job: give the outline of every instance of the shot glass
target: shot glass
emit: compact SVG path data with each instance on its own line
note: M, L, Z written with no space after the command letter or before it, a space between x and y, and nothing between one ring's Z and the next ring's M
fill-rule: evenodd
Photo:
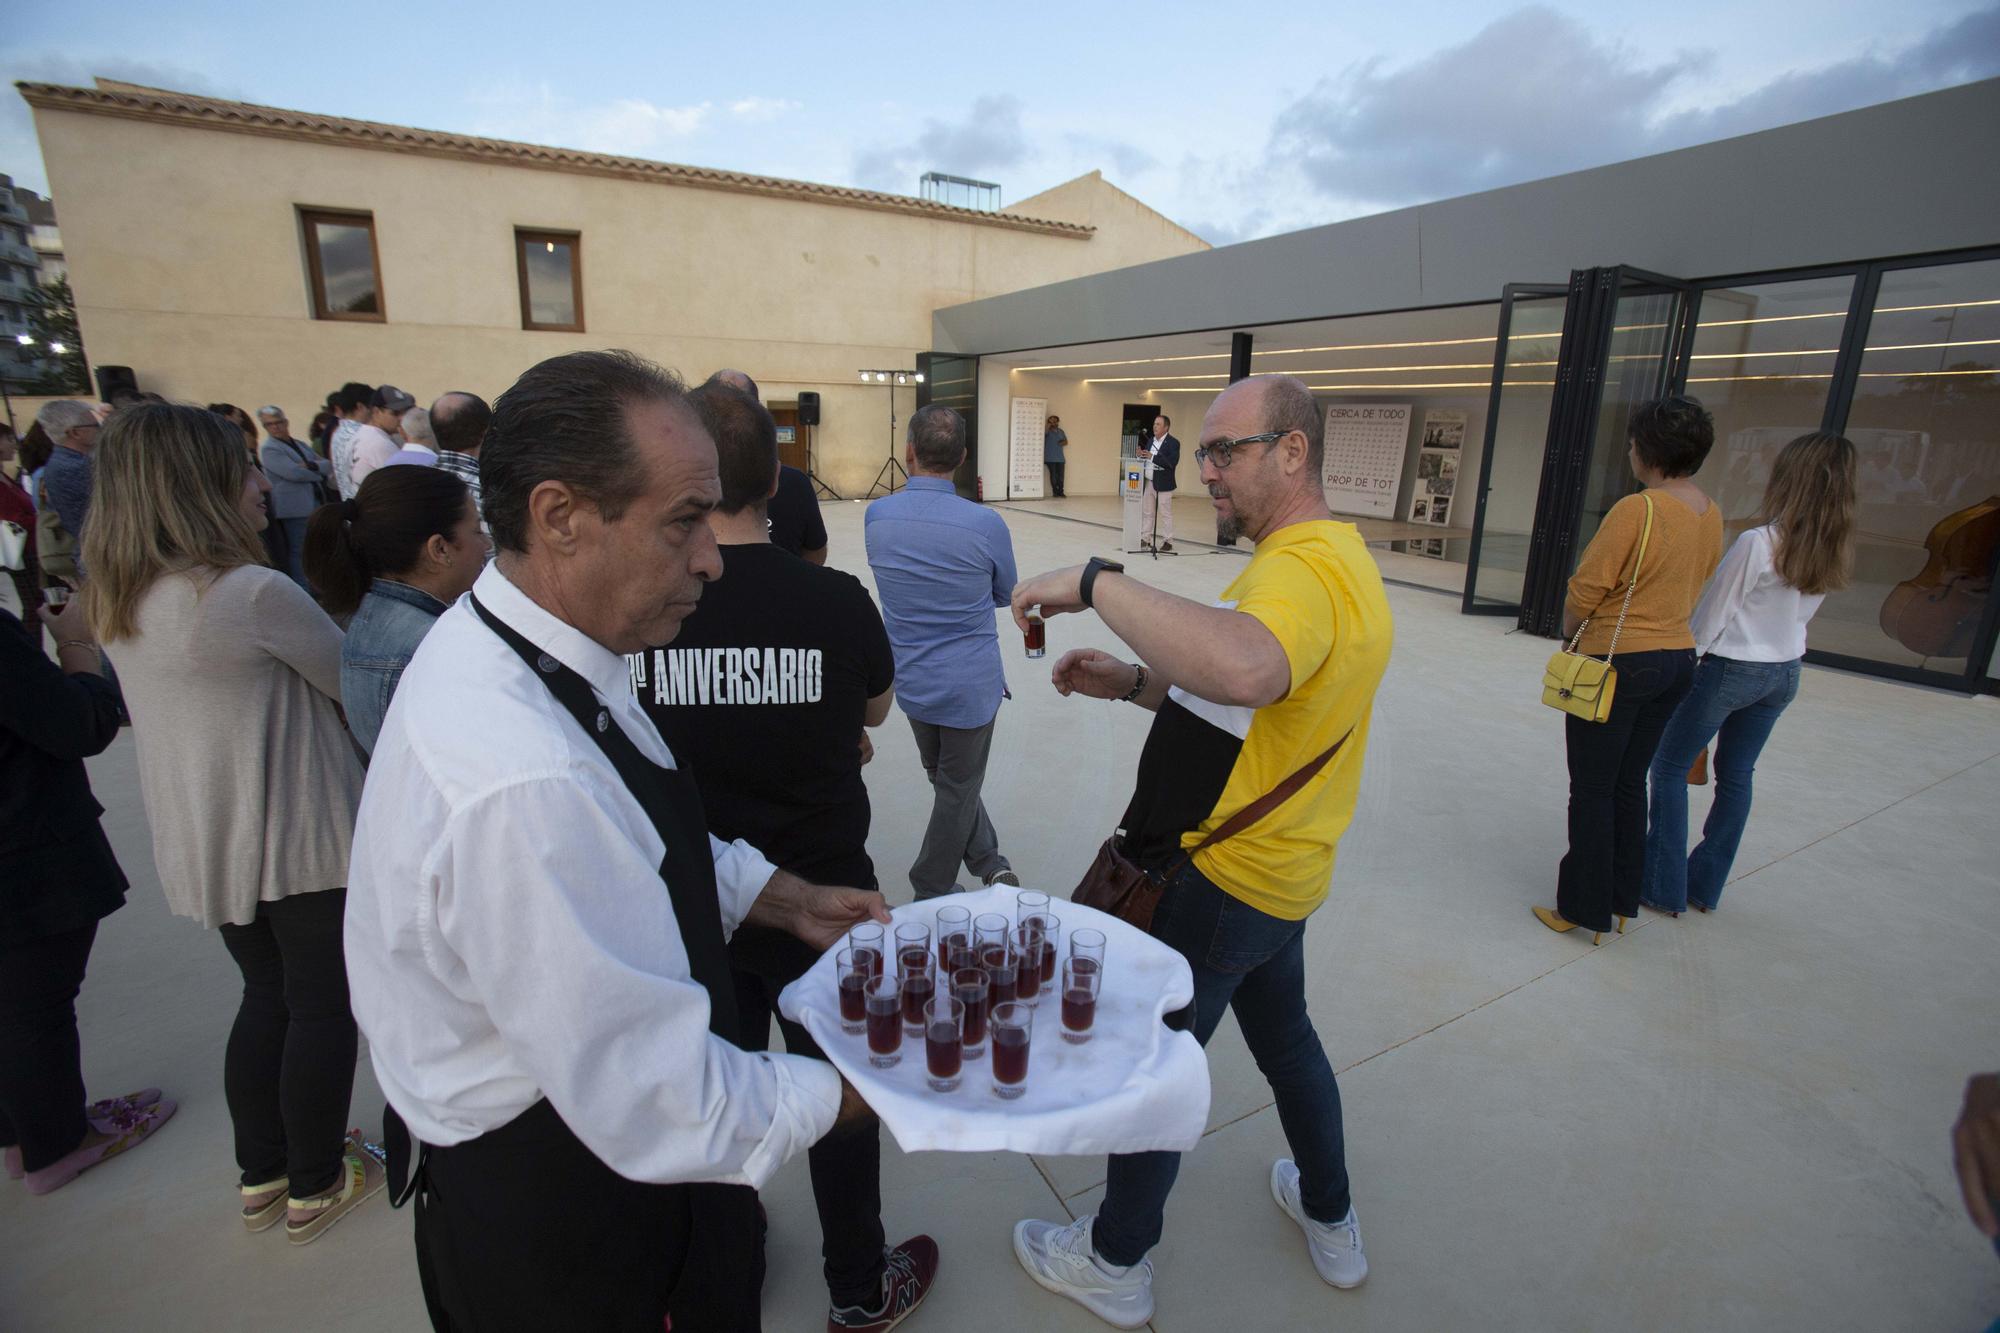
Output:
M994 1008L989 1019L989 1036L991 1047L992 1090L995 1096L1005 1099L1015 1099L1024 1094L1028 1072L1033 1016L1033 1009L1020 1003L1003 1003Z
M876 922L865 922L852 928L848 934L849 945L855 951L857 959L865 959L868 963L871 976L880 977L885 971L886 947L883 925Z
M928 957L931 949L931 934L929 925L921 923L903 923L895 926L894 940L896 957L899 969L910 968L913 964L910 956L914 953L920 953Z
M1063 1039L1074 1044L1087 1043L1091 1038L1102 975L1097 966L1089 961L1072 958L1064 962L1061 992L1061 1022Z
M912 1038L920 1036L923 1030L923 1008L936 994L935 975L932 956L927 945L920 952L913 949L905 952L899 972L902 991L902 1011L906 1035Z
M956 997L940 996L927 1002L924 1008L923 1023L926 1056L927 1082L933 1091L950 1093L960 1085L963 1057L962 1045L964 1006Z
M990 983L987 973L980 967L959 968L953 973L952 994L961 1003L963 1015L962 1038L963 1054L966 1059L976 1059L984 1054L987 1040L987 1019L990 1006Z
M61 612L71 598L71 589L64 583L51 581L42 591L45 603L52 612Z
M980 955L982 968L988 978L990 1002L993 1006L1013 1002L1017 999L1019 976L1018 961L1011 947L1005 941L982 948Z
M1106 935L1101 931L1089 927L1071 932L1069 952L1071 959L1088 965L1101 973L1104 967L1106 946Z
M979 951L983 963L985 955L990 946L998 945L1004 948L1008 945L1013 925L1004 915L997 913L986 913L977 917L974 922L974 934L975 948Z
M1013 952L1017 962L1018 971L1016 1000L1032 1006L1037 1003L1041 987L1041 967L1044 938L1039 925L1031 923L1017 927L1013 940Z
M1025 646L1025 657L1032 659L1045 657L1046 647L1045 623L1037 608L1026 615Z
M865 1020L871 1065L877 1068L890 1068L899 1063L903 1035L901 978L893 973L871 978L864 987L865 1005Z
M1027 923L1039 927L1042 934L1042 945L1039 963L1041 985L1045 988L1053 987L1056 980L1060 920L1052 914L1045 912Z
M857 957L858 951L852 948L839 950L836 960L839 1015L842 1029L849 1034L858 1034L866 1030L865 986L872 977L872 965L867 958Z
M953 968L953 955L955 951L972 947L973 940L970 911L961 907L947 906L937 912L935 933L938 964L941 974L948 975Z
M1022 924L1034 917L1044 915L1049 911L1050 899L1046 893L1030 890L1023 890L1016 895L1016 924Z

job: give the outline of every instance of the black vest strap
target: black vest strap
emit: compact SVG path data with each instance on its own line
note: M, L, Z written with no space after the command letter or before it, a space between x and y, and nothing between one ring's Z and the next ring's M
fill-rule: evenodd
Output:
M705 815L697 788L685 769L667 769L650 761L625 734L582 676L540 650L483 606L476 595L470 599L477 614L522 659L604 753L658 831L666 850L659 873L667 888L694 980L709 993L711 1031L733 1042L739 1040L735 992L722 925Z

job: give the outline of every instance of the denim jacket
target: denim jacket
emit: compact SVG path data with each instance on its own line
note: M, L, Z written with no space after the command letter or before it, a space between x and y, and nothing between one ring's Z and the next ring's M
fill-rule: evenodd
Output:
M418 588L377 577L348 625L342 650L341 689L350 730L364 752L371 753L402 672L423 640L447 605Z

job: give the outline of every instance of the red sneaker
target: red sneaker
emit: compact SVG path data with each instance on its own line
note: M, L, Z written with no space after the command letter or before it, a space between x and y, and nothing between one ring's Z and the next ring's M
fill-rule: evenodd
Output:
M918 1308L933 1285L939 1262L939 1247L929 1235L918 1235L887 1252L882 1299L872 1310L859 1307L832 1307L828 1319L828 1333L886 1333L900 1324Z

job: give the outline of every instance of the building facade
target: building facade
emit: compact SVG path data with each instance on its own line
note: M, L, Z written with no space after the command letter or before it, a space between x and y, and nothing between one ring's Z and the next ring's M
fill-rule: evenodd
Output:
M275 402L307 421L328 391L349 380L396 384L423 399L457 388L493 397L530 363L570 350L624 346L698 379L724 365L751 372L785 424L803 390L820 394L821 425L789 424L792 453L841 495L864 495L914 406L914 385L861 380L861 369L916 370L936 307L1204 249L1206 243L1093 175L999 212L949 207L915 198L314 115L103 81L91 88L20 84L35 113L85 343L94 366L129 365L143 388L190 401Z
M43 370L33 351L22 346L19 339L30 334L28 314L30 297L40 282L38 258L30 243L31 223L24 200L18 197L11 177L0 175L0 373L12 390L37 379Z
M1114 489L1122 439L1153 412L1168 411L1187 440L1218 390L1245 372L1300 374L1330 411L1329 504L1359 521L1389 576L1458 593L1467 612L1508 615L1539 634L1556 625L1565 581L1603 513L1634 486L1625 464L1625 420L1636 403L1672 389L1700 396L1717 418L1717 445L1697 480L1722 505L1731 536L1756 521L1772 459L1787 441L1818 428L1847 433L1862 455L1854 582L1829 598L1811 628L1812 660L1962 690L1995 692L2000 601L1992 594L2000 521L2000 169L1967 166L1964 145L2000 142L2000 80L1991 80L1721 142L946 308L934 319L932 363L946 362L989 437L1005 436L1013 401L1044 401L1070 434L1069 494ZM983 452L988 496L1037 475Z

